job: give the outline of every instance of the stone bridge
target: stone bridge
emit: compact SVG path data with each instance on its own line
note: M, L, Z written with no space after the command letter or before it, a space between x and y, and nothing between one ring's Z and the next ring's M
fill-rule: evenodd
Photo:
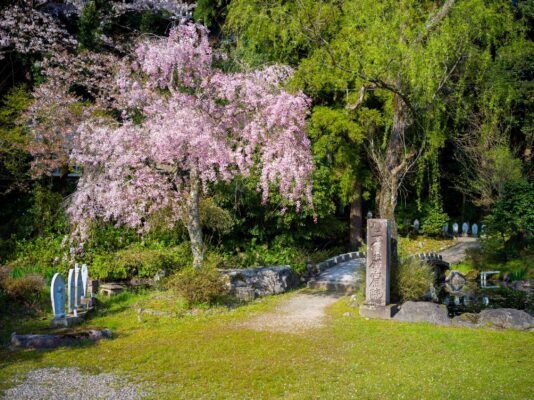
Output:
M308 279L307 287L313 289L320 289L345 293L352 293L356 291L363 282L365 274L366 260L366 253L360 252L351 252L336 256L314 265L308 265ZM445 270L449 268L449 263L443 260L442 256L436 253L422 253L411 256L424 261L433 267L437 268L438 277L443 275Z
M437 253L436 253L430 252L432 253L420 253L413 256L414 257L421 260L426 262L430 265L439 267L443 269L447 269L451 266L450 265L447 261L443 260L443 256Z

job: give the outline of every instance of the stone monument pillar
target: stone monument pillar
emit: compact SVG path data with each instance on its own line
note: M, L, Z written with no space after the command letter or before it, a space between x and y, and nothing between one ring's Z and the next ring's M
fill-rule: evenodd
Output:
M386 219L368 219L367 224L367 241L368 247L367 252L366 275L366 303L360 307L360 315L372 318L380 318L384 319L391 318L397 310L396 305L390 305L390 282L391 268L393 256L391 238L390 221Z

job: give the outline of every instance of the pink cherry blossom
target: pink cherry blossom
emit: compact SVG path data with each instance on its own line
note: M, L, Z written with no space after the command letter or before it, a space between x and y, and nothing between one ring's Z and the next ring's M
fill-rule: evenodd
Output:
M169 217L169 227L181 220L188 226L196 266L202 263L202 239L198 214L198 197L210 189L210 184L231 179L238 174L245 175L258 170L260 181L258 188L263 194L266 202L273 187L285 198L287 204L299 208L302 200L312 205L311 178L313 167L309 139L306 134L306 118L311 102L302 92L290 93L284 89L284 83L292 71L288 67L272 66L256 72L226 73L215 68L206 28L189 22L172 29L168 37L146 39L137 46L134 60L124 58L118 69L112 99L115 108L122 110L121 122L98 118L85 119L73 129L75 136L69 151L71 163L83 167L83 173L67 211L80 241L84 241L91 221L104 220L136 228L142 233L150 229L152 216L165 209Z

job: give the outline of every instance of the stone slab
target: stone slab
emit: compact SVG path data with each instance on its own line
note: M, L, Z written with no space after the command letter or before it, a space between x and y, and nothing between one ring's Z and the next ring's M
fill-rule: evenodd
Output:
M106 295L110 297L123 292L127 290L126 286L114 283L108 283L100 285L99 290L100 293Z
M112 331L108 329L98 330L92 329L85 331L79 331L75 333L51 334L38 334L18 335L13 333L11 337L11 344L13 347L28 348L53 348L63 346L70 346L77 345L87 340L92 341L97 341L103 339L112 339Z
M392 319L398 311L398 306L395 304L391 304L384 306L370 305L361 305L359 311L361 316L373 319Z
M428 302L420 302L408 301L400 306L400 311L395 315L394 319L399 321L408 322L425 322L433 324L447 326L451 325L451 320L448 316L448 312L445 305Z
M80 315L76 316L69 316L71 315L59 318L54 318L51 322L51 327L57 328L62 327L71 327L83 321L84 317L84 316Z

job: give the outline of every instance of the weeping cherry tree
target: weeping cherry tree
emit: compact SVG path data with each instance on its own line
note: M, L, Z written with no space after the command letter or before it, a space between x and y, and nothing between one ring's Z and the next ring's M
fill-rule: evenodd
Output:
M214 56L208 41L208 32L202 25L188 23L172 29L168 37L147 39L138 44L133 59L123 60L117 80L117 108L123 110L120 122L103 118L88 120L80 126L78 139L70 160L84 170L67 211L80 241L85 240L90 222L99 219L135 228L142 232L149 231L152 216L165 210L170 227L181 221L188 228L195 268L201 268L203 260L203 241L199 213L199 201L213 183L230 180L238 174L248 176L253 170L259 177L258 191L262 192L264 202L268 200L270 190L277 189L283 196L287 206L301 207L301 201L312 204L311 177L313 165L305 121L309 106L309 99L300 92L292 95L281 87L292 71L285 67L273 66L254 72L226 73L214 67Z

